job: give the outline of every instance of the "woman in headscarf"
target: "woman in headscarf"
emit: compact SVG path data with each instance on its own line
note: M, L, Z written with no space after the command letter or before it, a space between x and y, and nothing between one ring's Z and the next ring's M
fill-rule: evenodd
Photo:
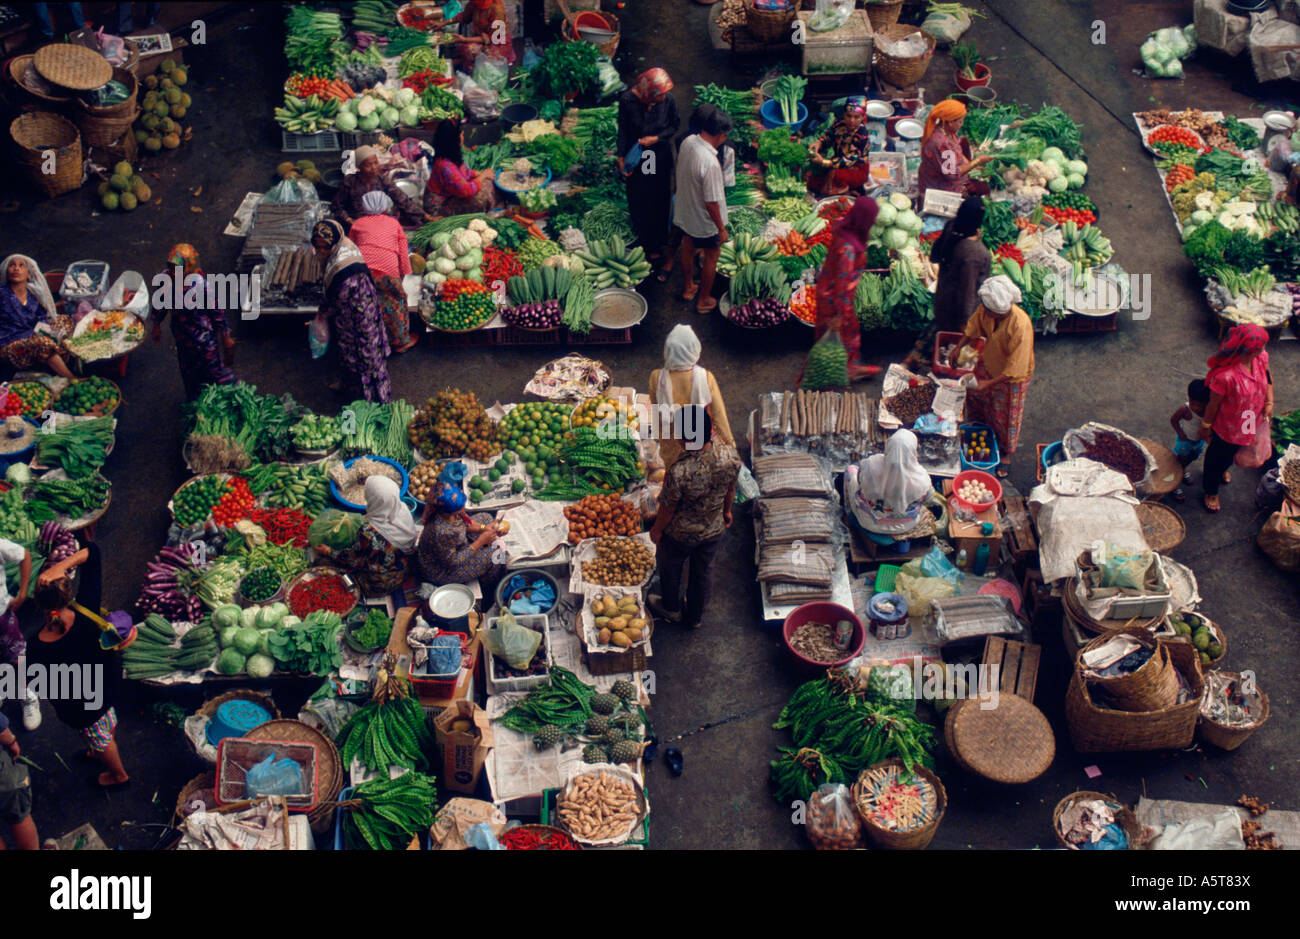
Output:
M492 543L498 536L498 526L489 513L477 513L472 517L464 511L467 500L462 486L467 467L462 463L448 463L425 495L424 529L418 543L418 564L425 581L438 586L453 583L465 584L478 579L486 597L490 584L500 577L501 567L492 560Z
M71 334L73 325L70 317L57 313L51 292L36 262L27 255L13 254L3 260L4 282L0 284L0 356L18 371L43 365L59 376L70 379L74 378L63 357L66 351L60 341Z
M865 126L866 106L863 99L852 99L847 103L842 117L831 126L825 135L809 147L815 169L810 171L809 187L824 196L840 195L852 190L861 191L869 179L869 161L870 139Z
M345 177L339 185L331 207L332 214L345 226L349 226L366 214L362 204L363 197L369 192L378 191L386 193L392 201L404 225L412 226L424 221L432 221L435 217L423 211L420 205L400 190L395 184L384 178L380 167L379 150L373 146L363 145L356 148L353 157L357 171Z
M864 197L856 199L851 209L834 225L826 260L818 274L815 286L817 303L814 342L831 329L837 330L848 354L849 380L869 378L880 372L880 367L860 363L860 328L854 306L854 295L858 280L866 266L868 241L878 213L875 199Z
M979 303L978 288L991 274L992 256L980 237L984 213L984 199L978 196L968 196L962 203L955 217L949 220L931 249L930 261L938 266L937 284L934 297L934 320L920 338L905 365L914 370L930 360L937 332L962 332L967 320L975 311Z
M337 221L328 218L318 223L313 230L312 245L325 264L321 316L329 322L331 329L331 351L338 368L344 373L349 394L363 396L367 401L388 402L392 394L387 362L390 347L374 285L364 258L354 243L344 236L343 228Z
M511 65L515 64L516 56L509 32L504 0L468 0L461 13L449 22L460 24L460 35L455 38L455 57L460 68L467 73L472 73L477 57L484 52L504 58Z
M488 212L493 206L493 167L476 172L469 168L463 158L463 129L459 120L447 118L436 127L433 144L435 156L423 198L424 210L435 217Z
M1240 449L1253 443L1258 431L1267 428L1274 410L1274 391L1266 346L1269 334L1263 327L1252 324L1238 324L1231 329L1215 354L1207 360L1208 372L1205 382L1210 392L1210 399L1201 422L1199 437L1207 442L1204 466L1204 504L1208 511L1218 512L1221 507L1218 494L1221 483L1230 481L1230 468Z
M330 555L338 566L353 574L366 596L377 596L391 593L400 587L408 574L419 534L410 510L401 500L399 486L388 477L372 476L367 479L364 486L366 509L363 523L353 545L333 553L327 544L318 547L316 552Z
M232 384L235 380L233 368L235 341L224 310L217 308L209 308L207 284L196 249L188 243L180 243L172 247L167 259L169 267L164 274L169 278L176 278L178 267L184 296L195 295L201 298L200 304L191 310L185 302L171 312L165 307L155 312L152 333L155 343L161 341L163 321L171 314L171 329L176 344L177 356L187 399L196 399L207 384Z
M991 191L987 183L969 177L970 170L989 162L991 155L983 154L972 158L968 141L960 135L961 126L966 115L966 106L954 99L946 99L933 106L927 117L923 133L921 155L917 182L921 201L929 188L960 194L988 196Z
M847 467L845 478L845 498L851 512L850 519L870 536L904 534L916 528L926 499L933 490L930 476L918 461L918 439L909 429L899 429L888 439L884 453L870 456L858 464ZM893 540L882 537L881 543Z
M986 280L979 289L980 304L966 324L963 336L951 354L954 361L963 347L983 339L985 343L979 354L974 371L975 385L966 390L967 415L993 428L1000 453L997 475L1004 478L1008 475L1011 458L1018 445L1025 403L1035 364L1033 325L1028 315L1018 304L1023 297L1014 283L1003 274Z
M667 469L682 455L682 445L669 431L673 414L681 405L705 406L712 422L714 441L734 447L735 443L728 421L724 402L715 378L711 372L697 364L702 350L700 341L689 325L679 324L670 331L664 345L664 367L651 372L648 386L661 457Z
M659 261L669 240L671 217L672 183L674 176L672 139L680 125L679 113L671 92L674 86L671 78L663 68L651 68L642 73L631 88L618 98L618 137L615 151L619 170L625 178L629 214L634 231L652 263ZM635 164L627 165L628 155L634 155Z
M411 273L410 250L406 235L399 222L387 213L394 203L382 190L365 193L362 199L363 209L367 214L352 225L349 235L360 251L370 271L375 286L389 341L394 353L402 353L413 347L419 339L411 333L407 300L401 279Z

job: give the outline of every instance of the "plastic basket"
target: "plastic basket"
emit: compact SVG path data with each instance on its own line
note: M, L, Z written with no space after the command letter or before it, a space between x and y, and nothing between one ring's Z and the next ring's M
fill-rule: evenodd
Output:
M986 473L993 473L998 467L1000 460L1000 455L993 429L987 425L979 424L962 424L959 429L961 435L960 458L960 464L963 470L977 470ZM991 445L991 455L989 461L975 461L967 459L966 450L967 440L976 433L981 431L986 434L986 438ZM954 489L957 487L954 481Z
M229 737L223 739L218 746L216 777L216 798L220 804L227 805L248 799L245 790L247 772L270 755L292 760L299 765L305 785L309 791L305 794L284 796L286 805L293 812L308 812L315 808L318 797L319 769L319 753L317 747L310 743L280 740L259 740L243 737Z
M787 616L782 628L782 637L788 652L804 667L816 670L838 667L846 664L860 654L866 642L866 631L859 617L851 610L838 604L822 601L816 601L800 605ZM832 625L840 620L848 620L853 626L849 647L840 660L826 663L807 658L793 648L790 643L793 632L807 622L824 620Z
M107 262L91 259L74 261L66 271L59 293L62 300L85 300L102 297L108 289L109 283L110 267ZM83 273L88 274L93 282L90 288L82 288L76 284L76 278Z
M983 470L972 469L963 471L954 478L952 484L952 500L978 514L995 506L1002 499L1002 486L996 478ZM975 481L982 482L990 491L993 497L988 503L972 503L960 498L959 492L963 484L968 481Z
M445 633L441 635L457 635L460 640L462 656L460 666L453 672L432 675L412 670L409 675L409 679L422 696L431 696L441 698L447 698L454 694L462 672L466 666L464 659L467 635L459 633Z
M532 675L520 676L498 675L497 657L484 646L484 656L486 664L485 675L489 696L509 692L527 691L537 686L548 682L551 659L551 647L548 616L544 615L521 615L514 617L519 624L542 634L542 647L545 651L545 667L541 672ZM501 618L494 617L486 619L486 628L490 629Z
M399 472L401 478L399 497L406 497L409 487L409 476L405 468L389 458L368 454L346 460L343 465L345 469L350 468L360 459L367 459L389 465ZM336 482L332 478L329 485L331 494L338 503L350 511L363 513L367 510L365 506L349 502L342 498Z
M937 376L949 378L960 378L965 375L973 373L973 369L962 369L947 365L940 364L940 351L944 345L958 342L962 337L962 333L956 332L940 331L936 335L932 358L931 370ZM974 346L977 352L983 348L984 340L980 339Z
M901 569L898 565L882 564L877 571L873 589L874 593L888 593L894 590L896 577Z
M336 132L327 131L314 134L298 134L282 131L282 152L291 153L313 153L338 151L342 149L340 135Z

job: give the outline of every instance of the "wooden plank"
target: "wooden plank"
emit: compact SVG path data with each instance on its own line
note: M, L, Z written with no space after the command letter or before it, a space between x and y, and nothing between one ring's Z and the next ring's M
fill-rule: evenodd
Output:
M1006 645L1006 652L1001 665L999 688L1003 693L1016 694L1017 682L1020 666L1020 651L1017 647L1023 648L1022 644L1009 640Z
M1041 646L1034 644L1026 644L1023 650L1017 694L1027 700L1032 702L1035 694L1038 671L1041 655Z

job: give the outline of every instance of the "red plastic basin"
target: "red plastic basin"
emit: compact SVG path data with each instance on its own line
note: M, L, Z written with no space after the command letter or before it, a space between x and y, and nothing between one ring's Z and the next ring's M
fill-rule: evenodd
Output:
M822 601L814 601L799 606L786 617L781 633L787 650L805 668L816 671L845 665L861 654L865 644L866 633L863 624L853 611L838 604ZM816 661L805 656L795 650L789 642L794 631L807 622L821 622L833 625L844 618L854 624L849 646L842 659L830 663Z
M1002 488L1000 483L992 474L979 470L965 470L957 475L953 480L952 487L952 499L957 503L970 509L978 514L998 504L1002 497ZM982 482L986 488L992 492L993 497L990 501L983 503L972 503L960 497L958 493L963 483L969 480Z

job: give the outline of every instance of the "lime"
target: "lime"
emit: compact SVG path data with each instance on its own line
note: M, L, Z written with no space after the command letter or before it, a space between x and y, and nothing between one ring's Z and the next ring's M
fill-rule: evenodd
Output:
M471 479L469 484L471 488L477 489L482 487L484 485L484 481L483 477L479 475L474 475Z
M470 498L471 502L477 504L481 502L483 498L483 493L477 490L475 490L470 493Z
M513 493L519 493L524 491L526 484L524 480L520 478L517 478L512 482L511 489Z
M509 462L504 458L499 459L495 465L495 469L500 473L506 473L509 469Z
M525 472L531 475L535 475L538 468L535 462L530 461L525 464Z
M490 482L495 482L499 480L501 476L501 471L495 467L489 471L488 478Z

